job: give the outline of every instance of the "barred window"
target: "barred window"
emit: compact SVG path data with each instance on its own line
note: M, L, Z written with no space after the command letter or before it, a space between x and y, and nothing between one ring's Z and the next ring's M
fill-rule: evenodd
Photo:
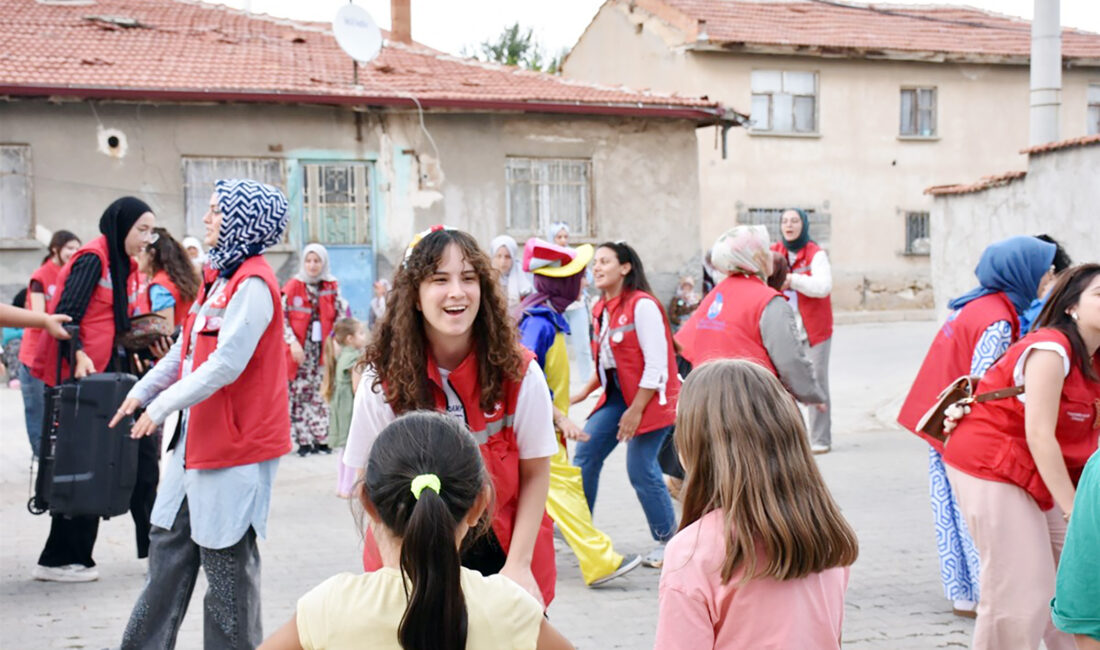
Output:
M780 227L781 215L790 207L778 208L763 208L758 207L746 209L739 214L738 223L745 225L763 225L767 228L770 241L774 243L783 239ZM828 248L831 235L830 214L820 212L812 208L803 208L809 218L811 238L823 248Z
M752 70L751 75L752 101L751 108L751 130L759 132L790 133L814 133L818 131L817 112L818 76L816 72L802 71Z
M315 241L330 245L361 245L370 243L370 163L362 161L315 164L303 164L303 219L306 241Z
M1089 84L1087 92L1087 100L1088 104L1087 111L1087 120L1088 118L1087 131L1088 135L1100 134L1100 84Z
M215 181L226 178L252 179L277 187L286 193L286 177L284 161L278 158L225 158L184 156L182 160L184 189L185 230L188 235L201 237L205 230L202 221L209 207L210 196L214 189ZM289 227L283 241L288 241Z
M571 233L582 238L595 234L592 216L592 164L590 159L564 159L508 157L506 164L506 221L509 232L541 235L551 223L562 221L568 224Z
M35 226L32 209L31 174L31 156L30 147L25 145L2 144L0 148L0 239L8 239L17 240L33 238Z
M926 211L910 211L905 213L906 233L905 254L910 255L929 255L931 246L930 235L930 213Z

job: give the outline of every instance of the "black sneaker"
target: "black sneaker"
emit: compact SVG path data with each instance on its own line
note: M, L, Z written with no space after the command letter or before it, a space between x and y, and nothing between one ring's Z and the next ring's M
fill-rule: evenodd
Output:
M313 453L332 454L332 449L326 444L318 443L313 444Z
M297 451L297 453L300 457L304 457L312 453L312 447L309 445L300 445Z

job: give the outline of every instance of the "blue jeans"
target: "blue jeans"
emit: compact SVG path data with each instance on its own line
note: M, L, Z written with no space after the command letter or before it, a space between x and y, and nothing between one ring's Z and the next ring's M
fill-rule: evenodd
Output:
M25 366L21 364L18 377L21 384L21 389L24 405L25 424L28 438L33 454L37 457L39 450L39 445L44 417L45 383L32 376Z
M627 472L646 517L651 534L655 540L662 542L669 540L675 532L677 523L670 496L658 462L658 454L663 442L672 430L671 426L633 437L627 444ZM590 510L594 508L603 462L618 444L617 436L619 420L627 407L617 383L610 380L605 390L607 398L603 406L591 414L583 429L591 437L587 442L578 442L573 463L581 469L584 491Z

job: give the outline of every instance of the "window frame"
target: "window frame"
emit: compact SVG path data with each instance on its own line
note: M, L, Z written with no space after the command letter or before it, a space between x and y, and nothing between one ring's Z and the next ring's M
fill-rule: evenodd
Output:
M296 173L300 174L301 208L301 236L303 242L319 242L326 246L345 246L374 248L375 243L375 206L374 185L376 172L373 159L346 159L334 160L300 159L297 163ZM363 170L362 176L356 175L352 181L356 185L355 192L356 200L354 204L358 216L365 217L365 230L357 232L365 232L366 241L347 243L333 243L323 238L319 222L314 224L314 217L319 215L318 209L320 205L311 206L310 200L311 196L310 184L305 181L312 170L316 169L319 181L323 183L320 173L324 167L340 167L359 168Z
M926 210L902 210L905 235L904 255L914 257L929 257L931 252L931 211ZM922 239L927 241L927 250L919 250L915 244ZM923 237L914 237L914 232L923 231ZM924 223L914 228L914 221Z
M574 186L583 187L583 213L580 217L582 222L579 226L570 225L572 237L583 241L596 235L594 165L591 157L536 156L507 155L505 159L505 231L523 236L542 236L552 222L561 219L549 214L553 206L542 207L542 201L547 200L550 188ZM512 177L515 163L526 163L529 170L534 170L536 164L548 166L555 163L580 164L583 168L584 183L550 182L548 178L536 179L533 174L531 179L526 182L532 187L532 226L517 225L512 207L513 187L523 181L517 181Z
M768 98L767 128L761 128L752 121L748 130L748 134L790 137L819 137L821 132L820 117L820 97L821 93L820 70L814 69L795 69L753 68L750 72L750 106L757 96L764 96ZM784 78L784 73L807 73L813 75L813 95L801 94L783 92ZM795 122L795 100L799 97L811 97L813 101L813 128L809 131L802 131L794 130ZM774 128L774 118L775 98L777 94L791 96L791 130L780 131ZM777 93L772 91L758 92L752 87L752 73L779 73L781 91Z
M180 156L183 196L183 215L185 236L195 236L201 238L203 230L199 229L192 231L191 217L189 213L189 190L192 186L188 177L188 163L203 162L239 162L246 161L253 164L268 163L275 163L281 176L281 183L275 185L289 197L288 161L284 158L272 156L214 156L187 154ZM294 220L290 220L284 233L282 241L278 246L289 245L291 238ZM252 173L243 176L263 182L269 182ZM202 203L203 216L208 206L205 198ZM211 182L210 191L214 189ZM224 177L218 174L213 176Z
M1086 88L1086 135L1095 135L1100 134L1100 82L1089 82ZM1089 95L1095 93L1096 98L1090 98ZM1095 111L1095 118L1091 115Z
M29 143L13 142L0 142L0 150L10 149L15 150L20 150L23 166L21 174L18 169L11 172L12 176L22 175L24 179L26 229L22 236L6 237L0 237L0 249L32 249L41 247L35 238L37 223L34 198L33 175L33 161L32 148ZM11 217L0 211L0 217L6 221ZM0 196L0 201L5 205L11 205L9 201Z
M939 135L938 126L938 86L904 85L899 88L899 124L898 137L902 139L914 139L927 140L938 139ZM910 124L908 126L912 128L912 132L906 132L905 117L903 110L903 95L908 92L913 94ZM920 113L926 109L930 114L931 132L927 134L920 133L919 129L920 121ZM928 91L931 95L931 107L921 108L920 103L921 91Z

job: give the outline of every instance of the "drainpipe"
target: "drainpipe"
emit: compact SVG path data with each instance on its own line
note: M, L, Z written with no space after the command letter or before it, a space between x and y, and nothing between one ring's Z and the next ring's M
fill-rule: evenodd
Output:
M412 44L411 31L411 13L410 0L391 0L391 39L396 42Z
M1060 129L1059 119L1062 71L1060 12L1060 0L1034 0L1034 15L1031 32L1030 85L1030 147L1058 141Z

